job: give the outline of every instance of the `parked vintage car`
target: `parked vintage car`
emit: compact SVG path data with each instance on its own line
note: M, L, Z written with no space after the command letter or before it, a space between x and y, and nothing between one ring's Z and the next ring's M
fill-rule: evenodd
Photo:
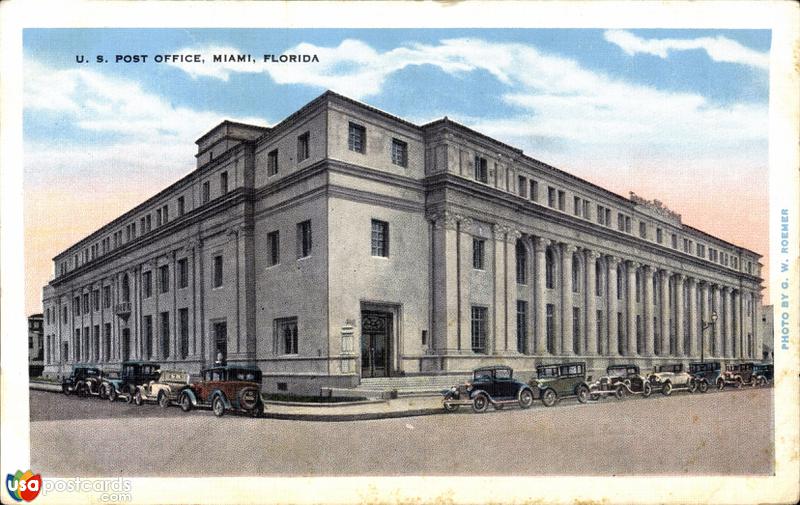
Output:
M708 389L710 385L717 385L717 381L721 372L721 364L717 361L712 362L700 362L690 363L689 368L689 372L692 377L698 391L705 393Z
M739 363L737 364L727 364L725 371L721 373L717 380L717 386L720 390L724 389L726 385L731 384L740 389L743 386L756 386L755 376L753 374L753 363Z
M102 371L98 368L81 365L75 365L70 375L62 380L61 388L63 393L68 396L73 393L79 396L100 395L101 388L100 387L103 375Z
M668 396L674 391L679 390L686 390L692 393L696 390L697 384L693 379L692 375L684 370L683 364L679 363L675 364L667 364L656 366L651 374L649 374L648 378L652 391L660 391L663 395Z
M133 401L138 386L157 379L159 375L160 363L141 361L126 361L122 363L121 370L116 374L109 374L103 381L104 395L108 400L112 402L119 398L123 398L129 403Z
M537 377L530 380L529 384L536 397L542 400L543 404L549 407L553 405L562 398L575 397L582 403L586 403L590 395L589 387L586 381L586 365L583 361L574 363L554 364L537 366Z
M176 371L162 370L156 380L152 380L142 385L137 386L136 392L134 396L134 403L139 406L146 402L155 401L163 408L167 407L173 402L178 401L178 395L182 389L190 384L190 374L184 371Z
M773 380L774 369L774 365L770 363L757 363L753 365L753 370L754 382L759 386L766 386L770 384Z
M651 396L652 388L648 379L641 374L638 365L632 364L609 365L606 370L606 376L602 377L589 385L591 400L597 400L602 396L613 395L619 399L623 399L626 394L642 395L645 397Z
M500 410L506 405L517 404L523 409L527 409L532 405L534 396L532 390L528 385L513 378L513 368L502 365L479 367L473 371L472 380L444 391L443 407L446 411L451 412L456 410L462 405L472 405L473 411L479 413L485 412L491 404L495 409Z
M261 397L262 371L256 367L235 365L221 365L206 369L201 372L201 380L192 383L182 389L179 394L179 405L185 413L196 407L211 407L215 415L219 417L229 410L239 411L256 417L263 414L264 406Z

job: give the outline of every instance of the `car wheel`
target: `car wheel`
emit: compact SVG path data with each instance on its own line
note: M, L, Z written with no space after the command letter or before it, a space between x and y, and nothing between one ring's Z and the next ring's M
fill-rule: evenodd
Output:
M531 391L525 388L520 394L519 400L519 404L522 409L527 409L531 407L533 402L533 395Z
M620 385L616 388L615 393L615 397L619 400L621 400L625 398L626 394L626 389L624 385Z
M701 393L705 393L708 391L709 385L707 381L703 380L698 384L698 389Z
M768 386L768 379L767 381L766 377L761 377L759 380L761 386L765 387Z
M587 386L585 385L579 385L576 392L577 398L580 403L585 403L588 401L589 397L589 390Z
M161 392L158 397L158 403L161 408L167 408L169 405L169 398L166 393L162 392Z
M260 417L263 413L264 409L264 404L259 401L253 409L249 412L250 416L256 418Z
M662 389L661 391L664 396L669 396L672 392L673 387L672 386L671 382L668 381L663 384Z
M454 404L444 403L443 406L446 412L454 412L458 410L460 406L456 404Z
M478 394L473 400L472 407L474 412L481 413L485 412L488 408L489 402L488 397L484 394Z
M695 393L697 390L697 384L695 380L691 378L687 385L689 394L690 393Z
M220 417L224 416L225 410L225 405L222 397L218 395L214 399L212 405L212 409L215 416Z
M98 397L101 399L106 399L106 390L104 386L102 384L98 386Z
M591 393L590 396L590 400L593 401L599 401L600 397L601 396L597 393Z
M556 402L558 398L557 393L552 389L547 389L542 396L542 401L544 405L548 407L552 407Z
M134 402L137 406L141 406L143 404L143 400L142 396L141 391L137 391L135 395L134 396Z
M722 379L718 379L716 385L717 383L717 389L720 391L724 390L725 386L725 381Z
M62 386L62 391L66 396L70 396L71 395L71 391L68 385L64 384Z
M646 398L652 395L652 387L650 383L648 382L644 382L643 384L643 388L642 392L644 397Z
M751 376L749 385L753 388L754 388L758 385L757 382L757 378Z
M114 387L113 386L109 386L107 390L107 398L109 402L113 402L115 401L117 397L117 393Z
M741 377L737 377L736 380L735 386L737 389L741 389L743 385L743 381Z
M180 398L180 407L183 412L188 412L192 409L192 405L191 400L188 394L184 393L183 393Z

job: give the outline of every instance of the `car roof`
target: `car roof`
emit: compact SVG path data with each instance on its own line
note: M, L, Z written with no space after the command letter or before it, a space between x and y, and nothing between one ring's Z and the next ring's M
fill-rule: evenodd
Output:
M238 370L257 371L261 372L261 369L259 367L252 365L221 365L219 366L215 366L202 369L202 372L214 370Z
M149 365L160 366L160 363L157 362L147 361L131 360L133 361L126 361L122 363L122 366L129 365Z
M571 362L567 363L560 363L548 364L540 365L536 368L542 367L563 366L571 366L580 365L585 367L586 363L584 362Z
M486 371L502 369L506 370L512 370L512 367L505 365L488 365L490 366L485 366L479 367L474 369L473 372L482 371Z

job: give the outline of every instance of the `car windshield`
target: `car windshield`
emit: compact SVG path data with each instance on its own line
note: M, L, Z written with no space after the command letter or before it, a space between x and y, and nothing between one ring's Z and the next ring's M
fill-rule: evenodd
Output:
M504 379L506 380L511 379L512 375L512 371L509 369L497 369L495 372L495 377L498 379Z
M261 374L260 370L246 370L234 369L236 370L231 370L230 375L231 380L243 381L256 382L261 383Z
M492 375L491 371L485 370L481 370L479 371L475 371L473 375L473 380L476 381L491 381L492 379Z
M559 377L559 369L556 365L552 367L541 367L537 368L537 373L539 378L544 378Z
M608 375L612 377L617 377L624 376L628 373L626 368L624 367L609 367L607 370Z
M91 376L95 376L99 375L99 371L95 369L86 369L85 372L86 375Z
M582 365L567 365L561 367L561 375L576 375L582 373Z

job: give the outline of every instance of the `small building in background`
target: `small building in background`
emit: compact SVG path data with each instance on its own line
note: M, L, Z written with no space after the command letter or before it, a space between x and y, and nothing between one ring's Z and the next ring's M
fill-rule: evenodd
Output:
M762 359L766 361L774 361L774 305L766 305L761 307L760 322L761 327L759 333L763 336L761 353L762 351Z
M43 321L43 313L37 313L28 316L28 345L29 367L29 377L37 377L41 376L44 368Z

